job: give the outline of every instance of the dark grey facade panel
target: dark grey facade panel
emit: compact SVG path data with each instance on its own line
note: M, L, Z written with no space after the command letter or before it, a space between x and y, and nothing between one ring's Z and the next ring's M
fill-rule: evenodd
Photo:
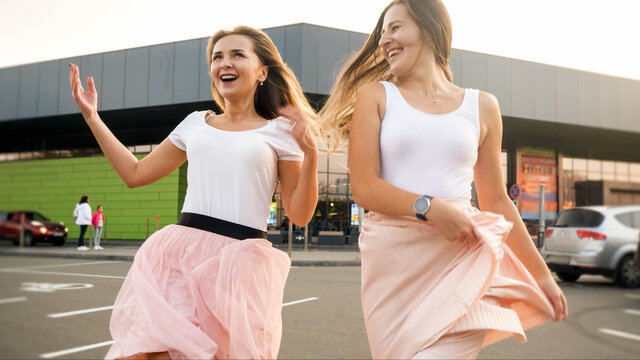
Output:
M149 95L148 104L151 106L170 104L173 102L174 57L174 43L151 46L149 50Z
M76 64L80 67L80 78L83 84L84 89L87 90L88 88L87 83L87 79L89 76L93 76L96 88L98 92L98 106L100 110L100 106L102 95L100 92L102 88L103 80L103 62L104 54L95 54L95 55L82 56L80 64ZM77 112L77 106L73 103L72 112Z
M18 104L19 94L17 84L19 84L19 79L20 67L13 67L11 68L0 69L0 121L5 120L12 120L18 118Z
M199 70L198 101L203 101L212 100L211 85L211 79L209 73L209 69L206 50L209 38L204 38L199 41L200 45Z
M486 55L473 52L461 52L461 87L466 88L483 89L487 89L486 70Z
M302 32L299 26L294 25L284 26L285 34L285 42L284 53L281 53L285 61L291 69L296 75L299 81L302 83L302 55L302 47L303 43L302 36ZM303 89L305 89L303 84Z
M73 63L79 66L81 65L82 57L74 57L72 58L61 59L59 62L59 75L58 108L58 114L69 114L78 112L78 109L72 97L70 88L69 71L69 62ZM86 89L86 78L81 78L81 80L85 89ZM81 75L87 73L81 71Z
M558 122L573 124L578 124L578 119L579 115L578 94L579 89L578 72L570 69L558 68L556 72L557 78L557 116Z
M190 102L198 98L198 94L200 71L200 40L192 40L188 41L175 43L175 63L173 75L173 103L181 103Z
M38 85L38 107L37 116L50 116L57 115L58 111L57 107L58 105L59 77L59 61L49 61L41 63L40 62L38 78L39 76Z
M452 73L453 79L453 83L458 86L463 86L461 85L462 71L462 61L461 59L462 55L462 51L454 49L452 49L450 56L450 62L449 66Z
M620 128L620 85L620 80L615 78L607 77L599 77L599 111L600 123L607 127Z
M319 28L317 59L318 64L317 79L317 93L326 94L330 92L340 70L346 61L350 54L349 39L349 33L335 29Z
M365 44L368 39L369 35L367 34L358 33L354 32L349 32L349 53L350 53L349 57L350 57L359 51Z
M620 79L620 126L622 130L640 132L640 107L639 103L640 95L640 89L639 82L627 79Z
M144 48L127 49L126 54L125 85L125 99L124 97L125 108L131 108L147 106L148 102L149 76L149 47L142 47Z
M37 116L38 85L38 78L39 64L30 64L20 68L19 89L18 114L19 118L28 118Z
M534 110L534 115L536 119L547 121L557 121L557 103L556 68L552 66L541 64L534 64L534 101L535 105Z
M296 73L304 92L313 93L319 93L318 88L319 54L319 45L320 31L324 32L325 29L320 27L303 24L301 26L302 33L301 52L299 56L301 61L300 73ZM329 74L323 74L323 76L329 76Z
M487 70L487 84L486 91L496 96L499 103L500 109L503 114L511 113L510 67L511 62L508 58L493 56L487 56L486 62Z
M600 126L599 113L600 113L599 106L600 100L599 102L598 75L583 72L579 74L579 89L578 93L579 121L580 125L597 127Z
M519 60L511 59L511 115L524 118L534 118L534 70L533 63Z
M103 79L101 89L102 91L99 95L99 110L110 110L121 109L124 107L125 85L125 76L126 50L105 53L103 59Z
M274 43L282 58L284 56L286 47L285 42L285 27L276 27L272 28L264 29L264 31Z

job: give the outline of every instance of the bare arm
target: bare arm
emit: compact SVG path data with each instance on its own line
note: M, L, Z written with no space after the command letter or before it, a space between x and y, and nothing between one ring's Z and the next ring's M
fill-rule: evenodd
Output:
M389 215L395 215L416 216L412 205L419 196L428 194L418 194L398 188L382 179L380 175L380 147L379 143L381 124L384 115L385 93L383 85L374 82L363 87L359 92L350 129L349 146L349 165L351 177L351 184L355 202L366 209ZM439 199L433 199L426 215L429 220L446 239L453 240L474 239L473 222L459 210Z
M83 89L79 76L79 70L77 66L70 63L70 83L72 95L87 124L90 128L105 156L109 162L128 187L135 187L148 184L158 180L169 174L186 161L186 153L166 139L146 157L140 161L117 139L100 118L97 111L97 103L98 97L92 76L87 81L88 91Z
M566 299L555 282L546 264L538 252L529 235L518 211L513 202L509 199L503 182L500 158L502 137L502 120L497 100L494 96L486 93L480 93L480 104L481 140L479 147L478 156L474 171L475 184L480 208L484 211L488 211L504 215L507 220L513 223L513 227L507 239L507 244L539 283L554 306L557 320L565 318L567 314Z
M278 162L278 169L283 205L286 212L292 222L299 226L306 226L313 216L317 204L318 196L317 173L317 159L318 157L316 143L310 138L306 138L306 120L299 110L291 106L280 109L280 114L293 123L292 135L298 143L304 154L303 162L282 160Z

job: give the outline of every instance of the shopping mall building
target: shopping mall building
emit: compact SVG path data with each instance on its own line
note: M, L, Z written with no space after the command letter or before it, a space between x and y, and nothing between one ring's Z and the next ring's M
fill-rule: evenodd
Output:
M159 144L184 117L195 110L216 109L211 97L205 54L207 37L171 43L83 56L0 69L0 210L19 209L36 210L53 219L72 223L72 210L82 195L88 195L93 209L99 204L104 206L107 223L107 236L111 239L145 239L148 218L151 230L175 222L179 215L186 188L186 164L155 184L133 189L127 188L106 161L71 98L68 83L68 61L80 65L81 77L94 76L100 97L99 108L102 117L118 138L141 158ZM640 81L621 78L485 54L452 49L451 67L456 85L492 92L500 102L504 126L502 162L505 186L517 185L521 191L517 202L524 219L538 218L538 185L545 184L546 218L554 218L560 209L577 205L640 203ZM328 95L341 64L364 43L369 35L306 24L295 24L265 29L277 46L285 61L294 71L312 103L318 107ZM312 226L315 230L348 232L353 214L346 153L320 154L318 173L320 199ZM283 218L279 195L276 191L270 227L277 228ZM77 236L77 227L71 226L70 236Z

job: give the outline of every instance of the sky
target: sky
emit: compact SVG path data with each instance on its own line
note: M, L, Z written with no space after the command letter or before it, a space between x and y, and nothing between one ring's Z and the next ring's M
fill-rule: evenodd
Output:
M219 29L241 24L264 28L303 22L365 33L371 33L379 14L390 0L113 0L0 0L0 68L49 60L209 36ZM640 80L640 38L640 0L443 0L449 11L453 26L453 48L479 52L627 78Z

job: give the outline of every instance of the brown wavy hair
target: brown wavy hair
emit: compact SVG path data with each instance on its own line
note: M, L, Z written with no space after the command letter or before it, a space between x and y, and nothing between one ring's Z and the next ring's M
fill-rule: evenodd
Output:
M378 44L381 37L384 18L388 10L395 5L404 5L410 15L422 31L424 37L432 42L436 62L442 69L447 80L453 83L453 77L449 67L452 33L452 28L449 14L441 0L394 0L383 10L373 31L363 47L349 59L343 68L326 103L319 113L319 117L322 131L329 143L329 148L333 150L340 146L342 141L348 139L350 124L353 113L358 91L363 85L383 80L394 80L389 71L389 63L385 60Z
M302 89L293 72L283 61L275 45L268 35L262 31L248 26L241 25L228 30L220 30L211 36L208 42L206 54L209 68L211 68L213 48L220 39L230 35L242 35L248 37L253 45L253 50L263 65L268 67L268 75L262 86L257 86L254 97L254 104L257 114L266 119L273 119L279 116L278 109L286 105L292 105L298 108L308 120L307 135L318 137L318 130L317 115L305 96ZM224 99L213 83L211 78L211 89L214 100L223 113L226 109Z

